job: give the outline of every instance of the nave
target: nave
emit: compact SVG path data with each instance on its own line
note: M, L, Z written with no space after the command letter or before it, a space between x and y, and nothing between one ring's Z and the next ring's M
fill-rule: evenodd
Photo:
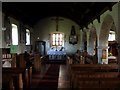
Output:
M50 3L40 2L35 3L27 2L16 3L2 2L2 30L0 30L0 51L1 51L0 55L2 59L2 90L25 90L36 89L41 90L50 89L54 90L61 88L86 90L90 89L95 90L119 90L120 88L120 44L119 21L120 19L118 14L120 10L119 11L120 2L110 2L106 3L96 2L73 2L63 3L65 2L57 3L56 2Z

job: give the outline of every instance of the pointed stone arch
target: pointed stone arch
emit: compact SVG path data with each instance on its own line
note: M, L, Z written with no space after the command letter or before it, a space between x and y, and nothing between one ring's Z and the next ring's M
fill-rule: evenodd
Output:
M102 58L98 60L98 62L104 64L102 63L107 64L108 64L108 42L109 32L110 30L113 26L114 21L112 16L109 14L107 14L104 19L101 26L100 34L98 40L99 40L98 45L99 53L98 53L100 58ZM102 57L102 51L103 49L106 50L106 59L103 60ZM116 28L115 31L116 33ZM115 27L115 26L114 25L114 27Z
M114 22L113 17L111 15L107 14L105 17L101 27L99 38L99 46L105 47L103 46L108 46L108 42L109 32ZM116 32L116 31L115 30L115 32Z
M89 34L89 38L88 42L89 42L88 48L88 52L91 56L92 55L95 53L96 45L97 36L96 31L96 29L93 24L90 29L88 30L90 30Z

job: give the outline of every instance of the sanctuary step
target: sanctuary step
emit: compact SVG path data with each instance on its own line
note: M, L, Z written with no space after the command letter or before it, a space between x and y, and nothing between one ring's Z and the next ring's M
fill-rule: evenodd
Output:
M66 52L62 51L48 51L47 54L49 60L62 60L66 59Z
M44 62L42 63L49 64L66 64L66 60L44 60Z

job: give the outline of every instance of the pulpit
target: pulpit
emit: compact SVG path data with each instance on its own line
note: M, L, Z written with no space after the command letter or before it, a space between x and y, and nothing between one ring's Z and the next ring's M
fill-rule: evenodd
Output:
M48 51L47 54L49 58L47 59L52 60L65 60L66 58L66 52L64 51Z

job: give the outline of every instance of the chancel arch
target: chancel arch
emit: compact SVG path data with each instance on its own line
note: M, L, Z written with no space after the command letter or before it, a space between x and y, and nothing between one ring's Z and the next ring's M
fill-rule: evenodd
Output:
M79 50L81 42L80 36L80 32L79 27L80 27L77 23L72 20L71 19L59 16L59 18L60 20L58 25L57 26L56 28L56 24L55 20L52 20L56 18L56 16L51 16L53 17L47 17L39 21L34 27L34 32L36 36L35 37L34 41L38 40L37 39L38 36L40 38L38 39L46 42L46 52L50 50L51 47L50 42L51 42L50 39L51 39L50 37L51 33L56 32L60 32L64 33L64 45L66 53L71 54L75 53L78 48ZM73 45L69 43L69 37L71 34L71 27L74 26L75 28L76 36L77 34L78 38L77 44ZM57 30L55 29L58 28Z

